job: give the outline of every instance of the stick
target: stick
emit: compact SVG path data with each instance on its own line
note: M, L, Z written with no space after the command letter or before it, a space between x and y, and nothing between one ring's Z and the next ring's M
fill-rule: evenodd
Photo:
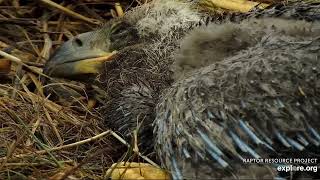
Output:
M41 0L39 1L50 6L57 9L66 14L73 17L84 21L91 24L99 24L101 23L97 20L91 19L80 14L73 11L58 4L50 0Z
M243 0L205 0L208 2L213 4L214 6L219 7L225 9L242 12L248 12L254 8L255 7L261 8L263 9L270 5L267 5L269 4L255 2L251 1Z

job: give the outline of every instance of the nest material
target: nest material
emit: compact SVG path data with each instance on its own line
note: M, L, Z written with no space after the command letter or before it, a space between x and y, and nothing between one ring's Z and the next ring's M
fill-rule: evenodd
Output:
M117 12L114 2L107 2L99 0L93 1L84 1L72 4L68 1L54 1L71 9L73 15L68 14L62 6L53 7L50 1L45 0L40 3L33 1L6 1L0 1L0 46L2 54L8 53L10 54L0 58L0 135L1 139L0 148L0 179L66 179L74 178L97 179L105 177L107 168L111 166L113 162L121 158L127 150L125 146L112 136L112 132L105 128L101 115L92 108L96 104L103 103L104 92L97 88L88 89L86 85L76 82L52 79L50 84L44 85L41 80L45 78L41 72L43 65L47 60L52 52L62 43L74 35L101 27L94 22L103 22L117 16ZM121 1L121 5L124 10L138 4L137 2ZM56 87L47 98L45 87ZM85 17L90 17L90 22L80 18L76 11ZM98 100L92 101L93 97ZM99 97L99 92L103 95ZM93 90L95 93L88 92Z
M92 114L82 115L67 108L65 109L43 98L38 97L31 93L17 92L18 97L14 99L7 97L0 97L1 125L1 150L3 154L1 158L2 178L16 178L33 177L38 179L52 177L59 173L66 174L74 171L78 172L72 173L74 177L85 177L92 173L96 177L104 173L103 166L110 166L114 160L108 154L118 155L119 158L122 155L117 148L115 139L105 136L111 134L102 134L105 130L98 127L103 127L102 122L96 115ZM81 143L82 140L89 139L99 134L102 136L86 143ZM78 166L85 162L84 167ZM99 156L92 157L95 153ZM101 149L105 150L102 153Z

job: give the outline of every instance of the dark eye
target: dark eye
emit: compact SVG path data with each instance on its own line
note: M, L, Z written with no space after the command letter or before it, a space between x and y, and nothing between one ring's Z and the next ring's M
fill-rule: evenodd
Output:
M80 47L84 45L83 44L82 40L78 39L80 38L75 38L74 41L76 44L76 45Z

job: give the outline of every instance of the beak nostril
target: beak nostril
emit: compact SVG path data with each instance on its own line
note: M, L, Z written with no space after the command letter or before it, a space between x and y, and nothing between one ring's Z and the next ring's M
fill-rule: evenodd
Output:
M76 44L76 45L80 47L84 45L83 44L82 40L78 39L80 38L75 38L74 41Z

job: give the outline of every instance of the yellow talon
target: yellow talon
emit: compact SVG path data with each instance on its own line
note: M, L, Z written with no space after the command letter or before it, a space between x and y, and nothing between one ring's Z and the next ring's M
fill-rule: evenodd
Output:
M224 9L241 12L248 12L254 8L255 7L257 7L263 9L270 5L269 4L256 2L252 1L244 0L223 0L225 1L217 0L204 0L200 2L207 4L206 5L210 7L211 6L219 7Z
M107 174L110 175L111 179L115 180L118 179L166 179L170 179L170 177L168 173L164 170L160 168L151 165L147 163L126 162L122 162L120 163L115 163L108 169Z

